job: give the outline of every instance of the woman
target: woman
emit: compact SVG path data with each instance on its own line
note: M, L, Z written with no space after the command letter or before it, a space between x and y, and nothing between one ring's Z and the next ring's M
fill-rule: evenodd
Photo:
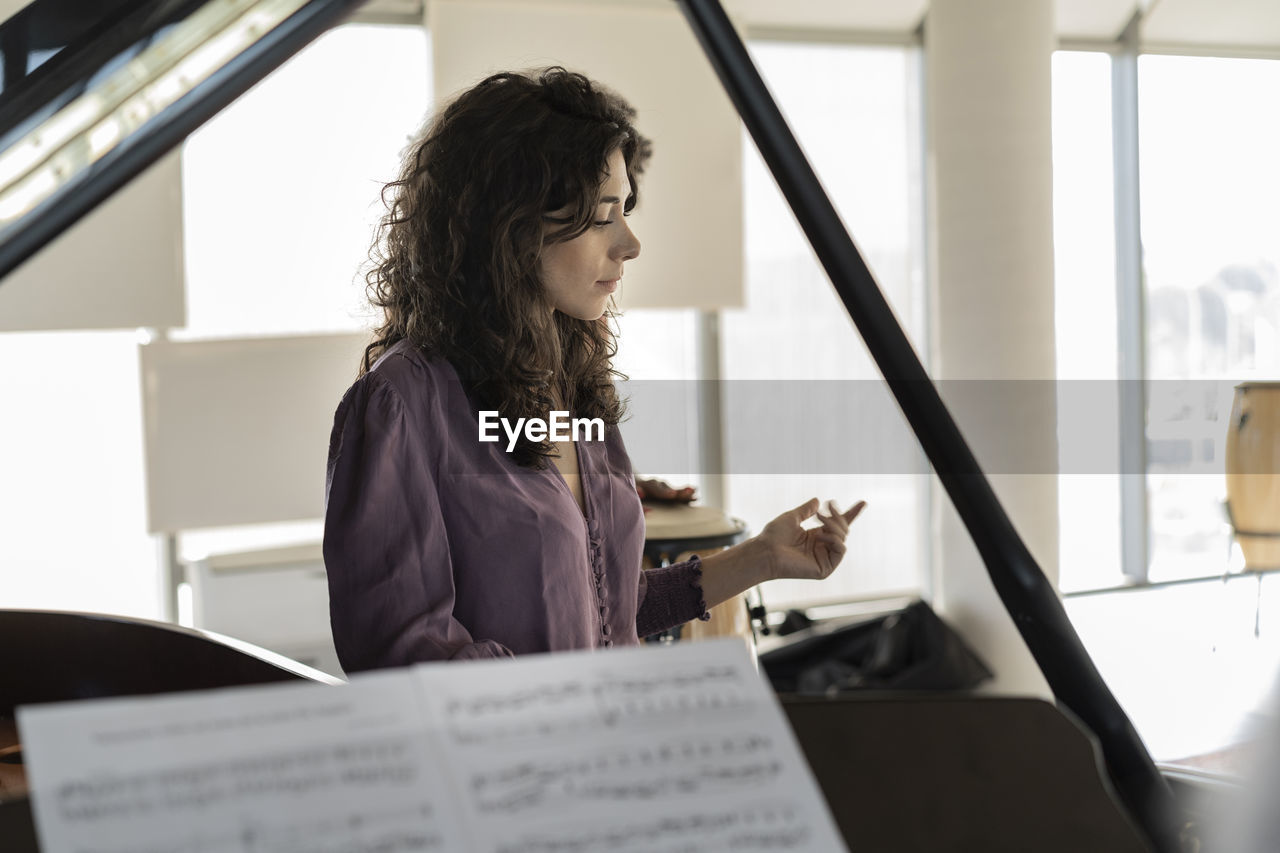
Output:
M774 520L756 537L726 551L640 574L644 522L631 467L617 427L625 408L615 392L611 358L616 351L607 310L627 264L641 252L625 218L637 202L636 179L648 156L648 142L633 128L634 109L580 75L553 67L536 74L494 74L448 104L408 152L399 178L383 191L388 204L368 281L371 301L385 312L355 383L337 409L329 454L324 548L335 645L347 672L438 659L462 659L637 644L638 638L707 615L707 608L771 577L825 578L841 560L849 524L862 507L821 515L816 498ZM557 412L601 427L573 437L546 430ZM817 513L820 526L806 531L800 524Z

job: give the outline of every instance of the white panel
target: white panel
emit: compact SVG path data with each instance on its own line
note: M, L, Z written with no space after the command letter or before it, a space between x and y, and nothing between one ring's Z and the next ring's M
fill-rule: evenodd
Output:
M1147 0L1090 0L1059 0L1055 3L1056 33L1063 38L1073 38L1112 40L1117 39L1139 7L1149 5Z
M176 151L157 162L23 264L0 283L0 331L91 329L183 326L185 321L180 155Z
M427 6L433 41L435 91L438 103L493 72L558 64L583 73L619 92L638 109L638 129L654 141L655 154L641 182L641 201L630 222L643 247L639 260L628 263L619 302L624 307L721 307L742 305L742 140L738 117L682 17L674 10L637 5L481 0L434 0Z
M1280 3L1275 0L1161 0L1153 5L1143 25L1142 36L1144 43L1180 44L1206 46L1229 46L1275 48L1280 47Z
M367 335L326 335L293 337L180 342L162 341L140 346L148 490L148 527L151 532L316 518L322 516L328 440L336 407L344 391L354 380Z
M928 6L927 0L896 0L890 3L883 0L790 0L783 2L776 0L722 0L723 5L744 25L750 27L790 27L804 29L827 28L910 34L918 28Z
M981 464L1005 472L991 481L1021 535L1052 581L1057 577L1057 484L1053 473L1057 458L1054 388L1054 268L1052 235L1051 60L1054 47L1052 0L933 0L925 29L926 86L933 281L934 376L939 379L1006 383L1010 380L1045 380L1003 385L1003 394L972 393L963 382L945 383L942 392ZM993 588L981 559L950 503L943 498L936 558L935 606L955 625L996 673L995 689L1015 693L1045 691L1044 681ZM1018 458L1023 475L998 462Z
M339 677L343 674L334 648L330 626L327 577L319 542L309 545L216 555L192 563L188 569L192 590L194 627L247 641Z

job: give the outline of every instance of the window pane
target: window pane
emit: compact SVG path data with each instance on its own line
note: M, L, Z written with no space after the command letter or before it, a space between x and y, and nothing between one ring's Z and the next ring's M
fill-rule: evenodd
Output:
M837 599L918 588L924 560L924 509L929 477L907 471L831 470L821 475L789 466L804 459L821 461L818 449L876 442L848 420L815 416L828 392L855 405L884 394L879 373L752 143L747 139L745 188L747 253L747 308L723 312L722 330L727 407L726 438L732 472L728 485L729 508L758 532L769 519L815 495L870 501L868 513L850 537L849 570L819 584L798 581L774 582L766 593L768 606ZM916 51L902 48L756 43L751 52L843 218L912 339L924 341L924 308L919 199ZM773 423L785 438L766 451L773 459L735 458L735 447L760 445L749 434L757 425ZM810 388L801 397L818 405L787 412L777 398L795 390L800 379ZM908 428L891 406L889 428L914 447Z
M619 388L630 405L622 429L637 477L660 477L677 486L694 485L700 498L708 498L705 479L698 463L699 433L698 384L698 312L693 309L631 309L618 317L618 351L613 362L615 368L628 378Z
M0 424L0 587L5 607L103 611L153 618L158 615L160 601L155 546L146 531L141 414L135 332L108 332L0 334L0 397L15 404Z
M1116 414L1118 363L1111 85L1111 61L1107 53L1056 52L1053 59L1053 144L1056 354L1059 383L1059 543L1060 587L1065 591L1118 585L1123 580L1120 562L1120 485L1118 475L1119 426Z
M400 153L430 106L428 42L421 27L348 25L324 35L192 135L184 148L184 205L188 311L188 329L174 337L269 334L357 330L368 326L363 287L358 278L376 223L383 210L378 198L381 185L395 177Z
M1152 534L1151 579L1213 575L1227 570L1230 536L1225 514L1224 450L1232 383L1248 379L1275 379L1280 349L1280 164L1280 113L1274 109L1275 93L1280 90L1280 61L1145 55L1139 63L1142 230L1146 287L1148 375L1152 380L1148 412L1150 521Z

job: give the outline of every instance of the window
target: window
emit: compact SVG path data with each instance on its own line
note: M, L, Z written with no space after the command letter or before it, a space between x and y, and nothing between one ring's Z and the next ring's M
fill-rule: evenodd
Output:
M1060 400L1104 402L1080 414L1060 402L1062 457L1062 581L1068 613L1100 671L1158 759L1170 760L1217 750L1247 734L1252 712L1263 705L1280 666L1269 585L1235 574L1241 567L1224 510L1224 452L1233 383L1275 377L1280 336L1280 213L1273 203L1280 191L1280 169L1272 153L1280 139L1280 118L1268 107L1280 82L1280 62L1206 57L1139 55L1135 92L1126 93L1123 73L1116 122L1132 122L1139 132L1136 153L1113 141L1112 71L1131 57L1059 52L1054 59L1054 159ZM1121 350L1143 354L1146 417L1122 428L1114 406L1119 392L1097 392L1118 377ZM1137 236L1116 227L1117 198L1135 198L1140 209L1142 274L1117 281L1115 256L1137 251ZM1125 584L1118 555L1120 527L1148 529L1147 553L1125 571L1149 586L1139 591L1107 591ZM1145 483L1146 513L1120 508L1120 482L1139 478ZM1120 472L1116 449L1122 440L1146 448L1146 469ZM1142 304L1146 324L1116 314L1117 296ZM1087 442L1072 433L1090 426ZM1189 672L1197 689L1185 690Z
M850 540L849 570L823 582L777 581L766 586L765 601L771 609L890 595L919 589L926 562L928 476L909 427L901 419L858 335L749 137L745 136L746 308L720 311L721 393L726 463L725 508L757 534L770 519L816 495L849 502L864 497L871 509ZM926 339L920 198L917 50L907 48L754 41L748 49L912 339ZM618 367L633 379L669 381L647 384L691 412L696 393L685 390L697 374L697 312L632 310L622 317ZM689 445L686 454L696 468L697 424L664 426ZM896 464L881 466L867 462L890 448ZM839 88L840 109L831 109L832 86ZM705 488L706 478L672 475Z
M1053 57L1053 141L1056 357L1057 361L1059 429L1059 584L1064 591L1113 586L1121 582L1120 493L1118 450L1116 277L1110 56L1104 53L1059 51Z
M1147 566L1125 566L1129 574L1155 582L1217 575L1241 567L1239 555L1230 556L1231 538L1225 510L1224 449L1233 385L1245 379L1274 379L1280 351L1280 212L1271 201L1280 193L1280 169L1271 153L1280 139L1280 119L1262 107L1280 82L1280 61L1143 55L1138 62L1139 140L1143 329L1117 329L1114 210L1110 89L1111 58L1103 53L1058 53L1054 64L1055 226L1062 459L1062 585L1066 591L1121 585L1116 447L1101 446L1099 436L1120 435L1114 397L1099 389L1118 376L1117 354L1124 337L1140 337L1145 346L1147 520L1126 518L1124 524L1149 524ZM1097 404L1106 426L1091 424L1085 439L1072 433L1089 419L1076 411L1081 400Z
M1274 201L1280 196L1280 116L1270 107L1280 86L1280 61L1176 56L1142 56L1139 65L1141 195L1148 378L1148 464L1151 537L1150 578L1155 581L1220 574L1227 570L1230 532L1225 513L1224 449L1234 383L1250 379L1275 379L1280 368L1280 209Z
M758 532L772 517L818 494L848 502L867 498L869 512L851 536L848 562L858 570L841 572L819 585L801 581L774 581L764 593L769 607L853 598L918 589L924 566L928 476L918 474L914 437L889 400L879 373L753 145L747 140L745 188L747 264L747 308L722 312L726 449L729 461L728 501L732 510ZM920 198L917 51L909 48L756 42L751 53L823 183L911 338L925 340ZM876 445L882 438L900 450L901 465L875 466L855 450L870 447L873 454L890 449ZM773 440L760 439L767 424ZM866 417L865 431L854 419Z

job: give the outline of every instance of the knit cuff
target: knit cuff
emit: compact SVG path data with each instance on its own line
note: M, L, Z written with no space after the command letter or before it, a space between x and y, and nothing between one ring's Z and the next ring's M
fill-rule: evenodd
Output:
M702 586L701 559L695 555L691 559L668 566L644 570L642 580L643 595L637 611L637 635L643 637L662 632L695 619L705 621L710 619Z

